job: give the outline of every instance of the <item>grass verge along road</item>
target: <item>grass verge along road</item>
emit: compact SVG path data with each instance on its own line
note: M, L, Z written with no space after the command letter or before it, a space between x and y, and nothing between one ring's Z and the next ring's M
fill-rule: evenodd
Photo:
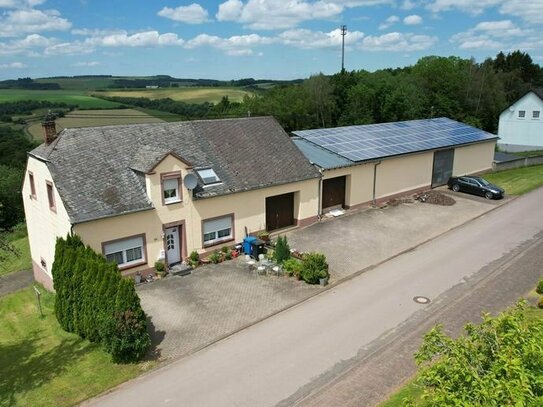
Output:
M39 317L34 288L28 288L0 298L0 403L0 407L15 406L71 406L134 377L154 366L154 362L143 362L138 364L116 365L110 361L110 356L98 346L62 330L54 316L54 295L40 287L44 317Z
M539 165L537 166L533 166L520 168L485 174L484 178L493 183L505 189L506 194L511 195L520 195L526 193L543 185L543 165Z

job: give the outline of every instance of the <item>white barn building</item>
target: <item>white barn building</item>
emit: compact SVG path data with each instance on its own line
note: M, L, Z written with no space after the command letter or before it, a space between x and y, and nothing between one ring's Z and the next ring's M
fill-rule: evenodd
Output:
M500 138L498 145L503 151L513 152L533 150L543 150L543 89L536 89L530 91L509 107L500 114L498 135Z

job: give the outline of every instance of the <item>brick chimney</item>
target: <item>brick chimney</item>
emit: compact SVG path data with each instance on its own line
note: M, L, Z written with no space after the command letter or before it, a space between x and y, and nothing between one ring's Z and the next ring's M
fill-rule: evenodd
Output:
M56 139L57 135L55 122L55 118L53 115L49 114L43 119L42 126L44 130L44 140L46 145L48 145L54 141Z

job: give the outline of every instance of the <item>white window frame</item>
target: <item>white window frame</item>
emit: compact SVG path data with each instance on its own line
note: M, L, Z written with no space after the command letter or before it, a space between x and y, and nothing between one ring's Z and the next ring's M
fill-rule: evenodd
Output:
M532 111L532 119L536 119L534 120L540 119L541 114L539 110L536 110Z
M135 236L103 243L103 255L109 261L115 261L107 258L109 256L120 253L122 258L122 262L116 264L123 269L129 267L146 263L145 242L144 234ZM135 250L139 249L141 253L141 257L130 261L127 260L130 255L130 252Z
M180 178L177 177L173 178L166 178L162 179L162 191L164 204L168 204L180 202L182 201L180 194L180 184L179 179ZM168 197L168 199L165 195L167 190L173 190L171 189L175 190L175 196L173 197ZM170 182L175 182L176 184L175 188L166 188L166 183L172 183Z
M222 182L216 173L212 168L202 168L196 170L197 173L200 178L205 186L214 185L222 183ZM209 182L204 181L209 178L213 178L216 180ZM204 176L207 172L208 176Z
M218 244L222 242L229 241L234 239L234 218L232 214L205 220L202 221L202 236L203 246L210 246Z

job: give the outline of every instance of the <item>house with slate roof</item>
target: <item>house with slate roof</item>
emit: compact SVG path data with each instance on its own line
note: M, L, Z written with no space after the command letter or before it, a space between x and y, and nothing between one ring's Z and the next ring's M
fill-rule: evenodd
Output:
M531 90L501 113L499 119L499 124L498 135L500 139L498 146L505 151L510 152L514 152L536 150L543 150L543 88Z
M317 220L320 173L305 157L274 118L268 117L109 126L62 130L57 136L54 122L44 122L45 142L29 153L23 194L35 279L52 288L51 268L54 258L55 238L72 232L108 259L117 262L123 273L145 272L154 266L155 261L163 259L169 266L181 262L194 250L204 254L241 241L246 234L306 225Z
M246 235L266 230L270 232L308 225L317 221L324 212L339 208L350 209L386 201L392 198L446 184L449 176L479 173L491 170L497 136L446 118L296 131L293 138L289 137L275 119L268 117L109 126L63 130L58 136L53 122L44 122L45 143L29 153L23 195L35 279L52 289L51 267L54 259L55 238L72 232L80 236L83 242L118 264L124 274L150 271L158 259L170 265L182 262L193 249L204 255L221 248L241 242Z

